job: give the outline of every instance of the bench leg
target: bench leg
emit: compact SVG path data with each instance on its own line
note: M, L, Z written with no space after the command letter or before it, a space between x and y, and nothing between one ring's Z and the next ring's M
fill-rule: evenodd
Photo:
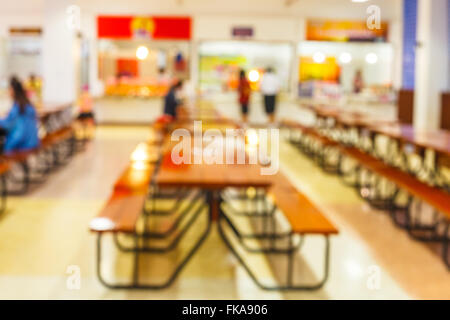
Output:
M240 195L232 195L230 196L222 192L221 197L221 201L226 203L230 210L233 215L247 217L264 218L271 217L275 208L269 210L265 207L262 212L258 210L258 203L262 201L266 205L266 194L257 194L251 198L246 195L238 194ZM249 203L253 203L253 208L249 210L248 209L240 210L233 206L230 201L233 200L243 200Z
M166 246L162 247L139 246L129 247L124 246L120 241L117 234L113 235L116 246L120 251L125 252L137 252L156 253L163 254L174 250L181 240L186 233L194 223L200 215L203 210L205 209L205 205L200 205L192 216L188 221L184 227L178 233L171 243ZM168 237L174 233L181 222L175 222L173 226L167 231L162 233L146 232L142 234L138 234L139 239L163 239ZM185 217L190 210L181 215L181 220Z
M340 176L341 176L344 183L349 186L352 187L359 189L361 187L359 179L360 178L361 170L362 170L360 165L356 164L355 163L354 167L347 171L345 171L342 167L345 161L342 157L339 163L339 167L338 172L340 172ZM354 178L354 182L350 181L348 181L348 177Z
M449 270L450 270L450 223L448 223L445 229L444 237L442 247L442 255L444 262Z
M393 221L396 226L407 230L409 229L411 224L410 219L410 212L413 198L410 196L408 196L408 200L405 206L400 206L395 203L395 201L396 197L394 197L389 207L389 212Z
M97 266L96 270L99 281L106 287L112 289L139 289L158 290L167 288L174 282L179 274L192 258L207 238L210 232L212 223L211 214L208 212L208 222L205 230L197 242L182 261L178 264L166 282L159 284L145 284L139 283L139 259L141 254L144 254L139 250L134 250L134 255L133 274L130 283L111 283L105 280L101 271L102 251L101 238L103 233L99 233L97 239ZM138 247L138 235L135 236L135 246Z
M433 212L433 221L427 224L423 223L423 217L422 202L416 202L416 211L409 211L410 219L410 225L408 229L408 232L411 237L417 240L428 242L433 242L442 241L442 236L437 235L437 231L439 223L439 214L435 209Z
M366 170L368 182L364 182L361 175L361 181L359 190L358 195L363 199L367 201L371 207L380 210L388 210L390 207L396 195L396 189L388 194L383 195L382 177L371 172Z
M333 170L328 168L326 158L327 160L327 148L326 146L322 146L318 151L315 156L315 160L318 165L322 170L326 172L333 173Z
M18 167L20 168L23 173L23 177L16 177L13 172L13 170L8 173L8 181L12 183L14 185L18 184L19 185L16 189L15 185L11 190L7 186L8 191L7 189L8 194L17 195L19 195L27 193L31 182L30 171L29 165L28 165L27 161L22 162L18 163Z
M148 202L152 203L156 200L161 199L167 199L174 200L174 204L171 208L163 210L157 210L153 207L149 209L146 207L144 207L144 212L146 215L157 216L168 216L173 214L180 208L183 199L187 197L191 191L187 190L180 190L172 195L155 193L157 194L150 194L148 198Z
M254 253L287 254L288 250L277 248L277 240L287 239L292 236L290 232L277 232L276 227L276 206L269 207L269 206L263 193L259 198L258 194L253 198L243 196L239 199L245 199L252 202L256 202L256 206L255 210L251 211L246 210L244 211L236 209L229 201L228 197L221 193L221 203L227 202L227 210L233 215L253 219L257 219L261 222L260 225L262 232L250 233L242 233L235 225L221 207L220 210L222 217L231 229L242 246L247 252ZM248 239L256 239L269 241L269 247L255 248L248 246L245 240ZM303 236L296 245L296 250L300 248L303 242ZM258 200L262 198L262 206L258 209L257 202L254 200Z
M6 175L4 174L0 177L1 189L1 200L0 213L2 213L6 210L7 198L7 188Z
M46 149L42 151L38 157L41 159L41 166L38 171L39 171L42 176L43 177L47 176L50 172L52 167L52 156L47 149Z
M328 278L329 272L329 262L330 246L329 237L325 235L324 266L324 273L322 279L317 282L318 283L299 285L293 283L294 263L294 255L297 251L291 241L288 251L288 255L287 279L286 284L278 286L268 286L260 282L257 276L253 272L249 266L233 246L225 234L221 222L224 218L223 214L220 214L218 224L218 230L222 239L226 245L258 287L264 290L279 291L292 291L313 290L317 290L323 287Z
M241 233L237 227L233 224L228 216L221 210L221 218L225 221L239 241L239 242L246 251L250 253L269 254L288 254L292 250L291 248L285 249L277 248L276 244L276 240L289 239L293 236L290 232L280 233L282 232L276 232L276 224L274 215L262 215L258 217L270 222L270 232L268 226L263 226L263 232L259 233L249 234L245 234ZM270 245L268 247L258 248L253 248L247 245L246 241L247 239L268 240ZM298 250L303 243L303 236L295 246L294 250Z

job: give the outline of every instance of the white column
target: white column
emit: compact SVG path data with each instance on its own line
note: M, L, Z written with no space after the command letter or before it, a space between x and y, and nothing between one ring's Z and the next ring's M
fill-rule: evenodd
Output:
M76 31L69 27L70 19L67 9L74 2L70 0L45 0L44 9L43 42L43 100L45 106L45 102L60 103L73 102L76 98L76 94L77 90L76 85L76 52L79 48L76 43Z
M193 88L197 91L199 88L199 58L198 47L199 43L194 37L190 42L190 53L189 51L190 64L189 69L190 67L190 79L189 79L191 83Z
M441 92L447 90L449 81L448 66L448 21L447 10L448 0L419 0L418 5L418 14L417 37L418 46L416 50L416 67L415 74L416 82L415 86L414 107L414 127L422 129L435 129L439 128L440 118L440 100Z
M403 47L403 4L404 6L403 0L395 1L396 10L394 11L398 13L394 21L390 22L388 31L389 33L388 38L393 47L394 52L393 75L393 86L396 91L402 87L402 69Z

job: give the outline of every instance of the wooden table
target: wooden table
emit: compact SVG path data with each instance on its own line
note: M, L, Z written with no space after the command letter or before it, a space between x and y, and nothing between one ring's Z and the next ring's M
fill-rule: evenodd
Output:
M450 156L450 132L443 130L419 130L410 125L402 124L396 124L394 125L370 126L369 129L375 133L384 135L396 140L406 143L409 143L421 148L430 149L444 155Z
M46 132L52 132L57 130L71 123L72 119L72 113L71 104L57 104L52 103L48 104L45 104L44 107L37 111L38 117L40 121L40 125L44 128Z
M319 105L318 106L308 105L305 107L315 113L318 118L322 121L329 119L333 119L333 128L338 130L337 140L345 144L356 146L361 148L366 151L374 153L376 156L381 157L391 164L395 162L391 155L399 153L401 160L402 166L406 167L409 172L415 174L424 170L430 174L432 181L444 179L439 168L443 166L450 166L450 132L445 130L417 130L413 126L400 123L394 120L382 117L376 118L357 112L347 111L339 107ZM389 148L393 146L398 150L389 149L387 153L385 155L381 155L376 148L376 137L381 135L390 138ZM422 165L418 168L412 169L408 167L407 160L407 154L418 154L422 160ZM426 150L432 150L435 154L433 164L431 168L425 164ZM322 122L318 124L322 127ZM443 184L448 185L448 181ZM328 125L325 123L325 129Z
M39 118L41 118L42 119L58 113L66 110L72 106L72 104L64 104L48 103L50 104L45 104L42 108L37 111Z
M169 152L164 157L163 161L156 176L156 185L163 187L183 187L198 188L206 190L221 190L228 187L257 187L266 188L271 185L271 177L261 175L260 171L262 166L255 164L186 164L176 165L171 162Z

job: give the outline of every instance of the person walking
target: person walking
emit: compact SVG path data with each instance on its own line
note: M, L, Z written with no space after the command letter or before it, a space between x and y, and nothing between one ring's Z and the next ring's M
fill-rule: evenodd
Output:
M244 123L247 123L248 117L248 109L251 92L251 89L250 84L247 78L244 70L240 70L239 76L238 93L239 97L239 101L241 108L242 119Z

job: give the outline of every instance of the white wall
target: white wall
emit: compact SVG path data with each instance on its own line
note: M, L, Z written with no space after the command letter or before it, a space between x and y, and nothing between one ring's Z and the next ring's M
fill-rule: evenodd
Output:
M27 56L20 59L16 56L13 61L9 61L8 49L9 47L9 29L13 27L41 27L43 23L43 17L40 10L32 7L35 11L25 10L20 10L20 8L15 6L13 11L13 5L16 5L15 1L10 1L8 2L4 0L0 5L0 83L0 88L5 86L8 73L11 69L20 76L27 76L32 69L38 74L41 67L37 68L35 65L36 61L33 57ZM19 61L23 59L24 65ZM32 0L30 0L30 6L31 4Z
M3 2L0 6L1 10L0 11L0 38L4 38L8 37L10 27L42 27L43 23L43 15L39 10L39 12L10 14L2 10Z
M101 91L101 84L97 78L96 16L100 14L137 15L190 15L193 19L193 45L191 49L191 56L196 58L197 42L203 40L224 40L231 39L231 30L232 26L248 25L254 28L254 39L264 41L279 41L292 42L294 54L296 50L295 43L301 40L304 34L304 23L307 18L348 19L365 20L367 16L366 11L367 6L375 4L381 7L382 20L387 21L396 29L395 25L401 24L401 0L372 0L366 3L353 3L349 0L300 0L287 7L284 0L131 0L74 0L73 2L81 7L82 28L83 36L91 42L90 55L90 81L94 91ZM45 2L50 0L15 0L5 5L1 4L2 10L0 14L0 36L6 32L11 24L18 26L34 26L43 24L43 10ZM293 61L292 89L296 87L297 59ZM395 43L401 43L401 33L392 31L390 39ZM193 81L195 80L198 61L194 58L191 63ZM396 55L401 54L396 50Z
M43 87L43 102L66 103L75 101L79 74L79 66L80 52L79 41L76 40L75 31L68 28L65 10L70 4L72 0L46 0L45 18L43 30L43 76L44 80Z
M301 18L288 18L243 16L235 16L211 15L205 16L201 15L194 16L194 40L226 40L233 39L232 34L232 28L241 26L252 27L254 32L252 40L269 41L282 41L294 42L300 39L299 27Z

